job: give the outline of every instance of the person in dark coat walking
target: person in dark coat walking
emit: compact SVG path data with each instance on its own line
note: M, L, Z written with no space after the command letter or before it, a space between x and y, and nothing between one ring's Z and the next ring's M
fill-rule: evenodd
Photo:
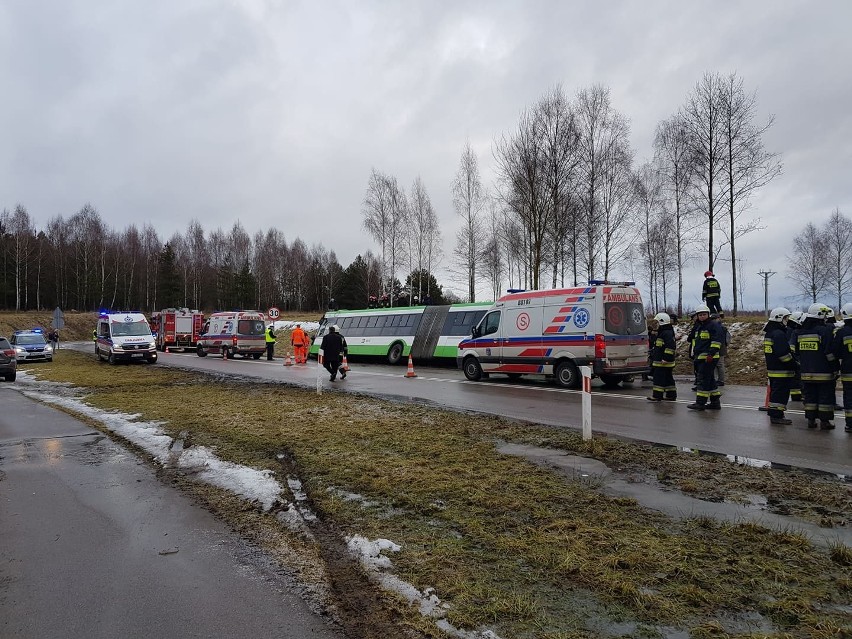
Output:
M658 326L650 358L651 362L653 381L652 397L646 398L650 401L659 402L663 400L674 401L678 398L673 373L675 362L676 345L674 331L670 316L663 311L654 316Z
M796 311L791 313L786 326L787 340L792 353L796 341L796 336L804 320L806 314L800 311ZM799 364L794 358L795 367L794 376L791 381L790 396L790 401L802 402L802 388Z
M792 383L795 377L797 364L791 352L786 330L786 324L791 313L786 307L777 307L770 312L769 319L763 329L765 334L764 341L764 353L770 389L769 403L767 411L772 425L787 425L793 422L789 419L785 418L784 414L786 410Z
M341 336L337 325L330 325L328 332L323 338L320 347L323 353L323 365L330 374L330 381L336 381L336 376L341 366L341 355L344 350L345 344L343 337ZM341 371L343 379L345 377L345 371Z

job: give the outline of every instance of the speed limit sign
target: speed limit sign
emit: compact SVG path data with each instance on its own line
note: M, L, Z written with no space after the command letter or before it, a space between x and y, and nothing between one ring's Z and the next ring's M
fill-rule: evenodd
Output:
M268 310L268 317L273 320L275 320L279 318L280 312L278 308L276 307L270 307Z

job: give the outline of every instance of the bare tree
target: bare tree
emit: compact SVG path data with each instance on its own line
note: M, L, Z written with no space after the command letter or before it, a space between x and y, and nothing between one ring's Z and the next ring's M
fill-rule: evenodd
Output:
M503 215L499 208L498 202L494 198L489 198L488 209L488 234L485 239L481 257L482 261L482 270L489 282L493 301L499 298L505 267L505 261L503 255L503 246L501 240L501 226Z
M437 216L425 187L419 175L415 180L409 201L410 221L409 227L411 238L409 254L411 262L408 273L417 272L417 289L416 294L419 300L424 300L423 284L427 286L426 294L428 295L429 278L423 278L424 273L432 274L432 258L438 254L440 243L440 230Z
M825 256L828 266L827 276L836 297L837 307L839 308L843 305L843 301L852 288L852 221L835 208L824 228Z
M26 208L22 204L18 204L11 215L7 218L5 226L11 239L10 251L14 273L15 303L15 310L21 310L26 294L27 277L26 279L27 266L34 243L34 233L31 220Z
M408 213L407 200L395 177L383 174L373 169L369 181L362 209L364 229L381 245L382 251L383 281L383 290L390 292L391 304L393 304L394 292L394 284L397 268L404 262L405 252L402 242L405 236Z
M632 193L630 171L632 156L628 141L629 129L626 118L612 108L608 88L598 85L579 91L575 103L576 120L579 133L579 165L578 190L581 218L578 235L582 241L583 258L581 265L587 277L591 279L601 275L608 276L610 271L627 253L619 250L619 242L629 225Z
M787 275L801 293L803 298L813 303L817 302L817 298L828 289L828 275L831 267L826 258L827 252L825 233L821 231L812 223L808 223L802 232L793 239L794 249L792 258L788 257L787 262L791 268Z
M485 197L478 166L478 161L472 149L469 141L467 141L461 155L459 166L452 188L453 202L456 212L462 220L462 224L457 234L454 252L455 263L459 272L466 275L469 302L475 302L476 273L477 263L480 254L485 233L480 219Z
M696 209L702 213L706 220L707 236L707 268L713 271L716 254L714 232L724 211L726 190L725 185L726 147L724 125L724 103L722 93L724 81L718 74L706 73L702 79L697 83L680 112L679 119L684 125L689 138L694 182L694 187L690 192Z
M667 201L667 208L670 213L671 226L668 230L673 243L675 265L677 276L677 314L683 315L683 272L688 259L688 248L692 241L695 227L688 196L693 180L695 169L690 137L686 125L681 115L675 115L657 125L654 142L656 166L662 179L661 187Z
M725 163L728 201L727 205L728 213L727 235L732 265L733 315L738 311L736 238L760 228L759 221L749 221L744 224L738 222L739 216L748 208L750 199L754 192L764 186L781 173L782 167L777 160L778 154L769 152L764 149L762 137L775 121L773 116L763 125L755 125L757 99L755 93L747 95L744 90L743 80L734 73L725 78L720 87L722 107L722 126L726 152Z

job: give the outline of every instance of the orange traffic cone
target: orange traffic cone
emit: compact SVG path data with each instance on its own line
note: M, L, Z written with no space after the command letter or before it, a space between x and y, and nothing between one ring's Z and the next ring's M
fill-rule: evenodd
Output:
M293 362L291 358L290 353L288 353L287 356L284 361L284 366L292 366Z
M768 380L767 382L765 398L765 402L763 406L760 406L758 410L762 412L767 412L769 408L770 396L770 386Z
M342 366L342 370L348 372L350 369L348 365L347 358L345 354L343 356Z
M417 376L414 371L413 364L413 360L411 354L409 354L408 359L408 366L407 371L405 375L406 378L413 378Z

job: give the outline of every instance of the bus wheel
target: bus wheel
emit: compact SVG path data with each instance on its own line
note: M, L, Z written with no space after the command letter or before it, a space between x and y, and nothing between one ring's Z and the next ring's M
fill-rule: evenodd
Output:
M387 355L387 360L390 365L395 365L399 363L402 358L403 350L403 346L401 342L396 342L391 345Z
M580 377L578 369L573 362L567 360L562 362L557 366L555 374L557 382L559 385L565 388L577 388L580 384Z
M472 356L468 356L463 363L463 370L467 379L473 381L479 381L483 375L482 369L477 359Z

